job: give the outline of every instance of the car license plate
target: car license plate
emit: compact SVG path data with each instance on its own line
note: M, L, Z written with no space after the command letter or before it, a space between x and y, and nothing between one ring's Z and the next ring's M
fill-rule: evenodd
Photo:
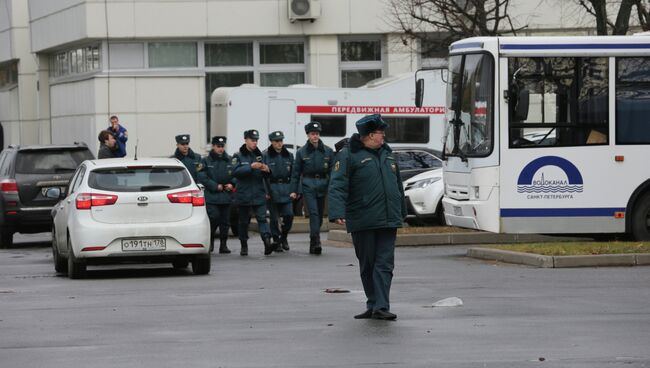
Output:
M462 208L458 206L455 206L453 207L454 211L454 215L457 216L462 216Z
M122 240L122 251L143 251L166 250L166 240L163 238L147 238L145 239L132 239Z

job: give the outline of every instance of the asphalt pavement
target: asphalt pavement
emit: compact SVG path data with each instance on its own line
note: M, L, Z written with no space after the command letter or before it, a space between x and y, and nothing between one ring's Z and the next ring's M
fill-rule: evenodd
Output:
M401 247L396 250L396 267L391 299L398 321L353 320L352 316L366 309L353 249L326 246L322 256L309 256L307 234L290 235L291 252L264 257L260 238L252 237L249 257L239 257L237 239L229 240L233 255L214 255L211 275L199 276L164 265L133 265L89 267L89 279L71 280L54 272L46 235L18 236L16 248L0 250L0 367L263 367L609 367L650 367L650 267L547 269L483 261L464 257L467 246ZM465 305L458 307L431 308L431 303L447 297L460 297ZM339 288L350 293L325 293L327 288Z

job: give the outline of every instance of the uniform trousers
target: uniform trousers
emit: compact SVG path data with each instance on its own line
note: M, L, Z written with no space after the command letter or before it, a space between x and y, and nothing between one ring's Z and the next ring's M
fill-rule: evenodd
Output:
M325 197L319 197L314 193L308 192L304 192L304 201L308 209L309 213L309 218L310 238L320 238L320 230L322 225L324 210L324 205Z
M211 204L207 203L207 213L209 218L210 224L210 238L211 244L215 243L214 242L215 230L219 227L220 239L227 239L228 235L229 228L229 224L230 204Z
M390 310L389 296L394 267L394 253L397 228L381 228L383 229L364 230L351 233L356 255L359 261L361 279L367 299L367 309L375 311L378 310Z
M291 201L286 203L274 203L269 201L268 203L270 212L270 227L272 236L276 239L280 237L282 233L288 233L291 229L294 217L293 210L293 204ZM282 219L282 224L281 229L279 225L279 220L280 216Z
M269 226L266 220L266 207L263 203L262 205L238 205L239 219L239 239L245 241L249 239L248 234L248 229L251 218L251 212L253 212L258 223L260 233L263 238L271 236Z

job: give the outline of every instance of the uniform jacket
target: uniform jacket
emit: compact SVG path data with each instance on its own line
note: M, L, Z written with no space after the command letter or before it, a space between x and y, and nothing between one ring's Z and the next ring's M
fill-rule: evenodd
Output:
M107 131L109 132L114 136L117 142L117 149L114 157L122 157L126 156L126 143L128 139L126 135L127 130L121 125L118 125L118 129L117 132L112 129L112 126L107 127Z
M284 146L279 154L271 145L264 153L264 162L269 166L271 173L269 176L271 196L271 200L275 203L287 203L291 202L289 195L291 191L290 179L291 180L294 157Z
M187 168L195 182L198 182L198 173L202 168L201 158L200 155L196 154L190 149L187 155L183 156L177 148L172 158L176 158L183 163L183 165Z
M328 178L334 159L334 154L332 149L319 140L318 147L314 147L309 141L297 151L294 163L291 181L291 192L316 194L317 197L323 197L327 194ZM320 175L320 178L313 178L312 175Z
M258 162L263 162L263 153L258 149L252 152L248 150L245 144L240 147L239 151L233 155L231 162L233 168L232 174L236 179L237 188L234 197L235 202L240 205L261 205L265 204L267 191L266 186L264 181L267 175L263 171L251 168L251 163Z
M219 191L218 188L219 183L223 187L227 184L233 184L231 157L226 153L219 155L212 151L202 160L203 169L198 174L198 181L205 186L205 199L208 204L230 204L232 201L232 193L224 190Z
M404 200L404 192L399 169L397 162L389 146L385 144L377 150L368 149L364 147L358 134L354 134L350 139L349 146L341 150L338 154L335 161L329 188L329 217L331 221L340 218L346 219L347 232L352 232L382 228L397 228L402 226L402 221L406 216L406 208Z
M115 158L119 156L116 156L116 150L111 148L106 145L102 143L99 148L97 157L98 159Z

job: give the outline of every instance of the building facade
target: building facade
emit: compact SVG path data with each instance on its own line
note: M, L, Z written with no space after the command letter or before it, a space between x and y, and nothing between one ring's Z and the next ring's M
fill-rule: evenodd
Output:
M3 129L3 145L13 144L87 142L93 149L97 147L97 134L108 126L108 116L117 115L129 131L128 155L133 156L136 143L139 155L154 156L170 155L174 148L173 136L183 133L191 134L193 149L203 148L209 139L209 101L211 93L217 87L251 83L263 86L283 86L306 83L322 87L357 87L373 79L415 71L421 66L434 62L418 52L418 45L403 44L395 26L390 24L389 10L385 0L304 0L319 10L308 20L292 20L290 14L291 0L0 0L0 119ZM566 7L560 2L554 7L539 5L556 0L519 1L512 9L515 21L529 26L527 33L589 32L593 24L581 25L572 14L559 15Z

